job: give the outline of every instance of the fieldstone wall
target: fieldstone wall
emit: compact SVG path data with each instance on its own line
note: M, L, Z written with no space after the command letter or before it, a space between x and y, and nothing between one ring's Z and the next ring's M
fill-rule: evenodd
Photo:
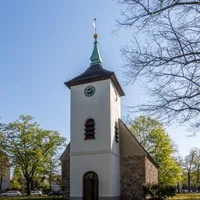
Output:
M132 155L134 156L122 157L121 158L120 164L121 176L121 200L142 200L144 199L143 190L143 186L145 183L145 156Z
M62 186L64 191L64 195L65 199L67 199L68 200L70 196L70 159L69 155L67 156L61 161L62 177Z
M155 184L159 183L158 182L158 170L152 162L146 157L145 160L145 167L146 179L146 183Z

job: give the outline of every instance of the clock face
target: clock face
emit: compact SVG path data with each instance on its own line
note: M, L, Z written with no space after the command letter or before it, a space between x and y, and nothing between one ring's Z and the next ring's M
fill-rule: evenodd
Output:
M94 95L95 91L95 87L91 85L89 86L87 86L84 90L84 92L85 96L90 97Z

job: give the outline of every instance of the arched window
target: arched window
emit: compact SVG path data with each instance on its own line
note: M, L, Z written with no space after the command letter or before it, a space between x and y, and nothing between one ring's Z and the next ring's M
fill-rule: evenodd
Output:
M88 119L85 124L85 139L95 139L95 123L93 119Z

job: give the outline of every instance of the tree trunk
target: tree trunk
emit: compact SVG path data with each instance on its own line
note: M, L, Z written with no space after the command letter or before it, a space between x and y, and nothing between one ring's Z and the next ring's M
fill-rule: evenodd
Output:
M28 196L30 195L31 191L30 187L31 181L28 177L26 180L26 192Z
M200 179L200 166L198 166L197 169L197 184L199 187Z
M188 175L187 173L188 177L188 191L190 194L191 186L191 180L190 171L188 169Z
M52 190L52 162L50 162L50 166L49 175L49 189Z
M4 175L0 174L0 192L2 192L2 186L3 180L3 176Z
M198 191L199 193L200 180L200 166L198 166L197 169L197 185Z
M50 172L49 177L49 189L51 192L52 188L52 177Z
M179 193L181 193L181 186L180 182L178 182L177 187L178 194Z

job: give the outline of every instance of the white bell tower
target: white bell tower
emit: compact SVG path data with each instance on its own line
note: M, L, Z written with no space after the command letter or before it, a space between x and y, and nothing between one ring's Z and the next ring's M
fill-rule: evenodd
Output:
M120 104L120 97L124 95L124 93L114 73L103 68L101 64L102 62L98 49L97 34L94 34L94 48L90 59L91 63L88 69L80 75L64 83L71 91L71 131L70 135L71 139L70 148L70 200L120 200L120 160L119 143L118 120L120 116L121 109Z

